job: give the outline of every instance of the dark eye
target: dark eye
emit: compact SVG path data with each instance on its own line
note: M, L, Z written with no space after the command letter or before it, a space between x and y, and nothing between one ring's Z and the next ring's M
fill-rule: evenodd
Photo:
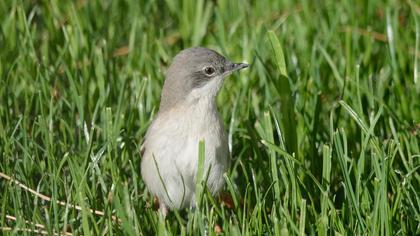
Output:
M203 70L206 75L210 76L214 74L215 72L215 68L211 66L208 66L203 69Z

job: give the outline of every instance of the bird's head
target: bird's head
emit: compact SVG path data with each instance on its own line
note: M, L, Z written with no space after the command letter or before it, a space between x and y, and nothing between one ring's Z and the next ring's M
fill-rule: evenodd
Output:
M206 48L198 47L186 49L177 54L173 60L167 72L162 93L160 110L167 110L179 103L185 101L192 101L199 100L203 98L207 98L214 99L219 91L225 77L235 71L248 67L248 64L242 63L233 63L215 51Z

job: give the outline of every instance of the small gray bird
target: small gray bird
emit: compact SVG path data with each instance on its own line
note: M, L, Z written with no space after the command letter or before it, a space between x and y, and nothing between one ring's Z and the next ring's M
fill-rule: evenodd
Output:
M160 209L163 215L167 214L168 208L177 209L188 207L194 207L196 203L195 199L196 177L198 166L198 152L200 139L204 141L205 149L204 173L208 173L207 186L210 192L214 195L220 191L224 183L223 175L229 167L229 156L227 136L218 112L215 99L221 87L226 76L237 70L248 67L245 63L233 63L213 50L200 47L196 47L183 50L177 54L167 72L162 92L159 112L147 131L141 151L142 155L141 170L142 177L150 192L159 199Z

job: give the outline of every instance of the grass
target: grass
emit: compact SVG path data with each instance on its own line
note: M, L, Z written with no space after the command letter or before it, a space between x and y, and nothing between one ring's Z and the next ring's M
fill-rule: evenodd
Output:
M420 64L420 4L410 0L277 1L205 0L159 1L18 1L0 1L0 171L32 189L54 199L50 202L38 197L6 178L0 178L0 220L1 234L27 234L40 229L47 234L70 232L77 235L142 235L159 234L190 235L205 234L214 235L221 230L227 235L415 235L420 233ZM199 209L171 212L165 220L151 207L153 199L147 192L140 176L140 146L142 138L157 110L165 71L174 55L181 49L197 45L207 46L218 51L235 61L247 61L253 65L247 70L230 77L218 97L219 109L228 131L233 164L226 178L225 191L232 195L233 209L229 208L197 185L201 192ZM92 213L89 209L104 211L103 216ZM70 205L80 205L80 211ZM29 223L41 224L44 229Z

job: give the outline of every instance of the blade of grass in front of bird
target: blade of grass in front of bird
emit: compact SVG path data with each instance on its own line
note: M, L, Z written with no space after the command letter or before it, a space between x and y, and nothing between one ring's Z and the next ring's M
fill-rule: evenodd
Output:
M199 144L198 155L198 167L196 177L196 196L195 194L197 207L201 210L202 195L204 194L204 187L203 183L204 177L204 170L205 150L205 144L203 140L200 140Z

